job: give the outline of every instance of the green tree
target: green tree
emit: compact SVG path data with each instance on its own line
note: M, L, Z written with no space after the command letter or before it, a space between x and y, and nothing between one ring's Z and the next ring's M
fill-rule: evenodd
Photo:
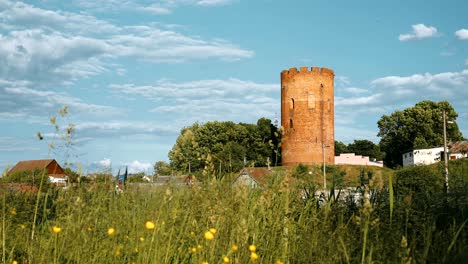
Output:
M344 143L340 141L335 141L335 156L338 156L342 153L346 153L350 152L348 150L348 146Z
M454 122L447 125L447 138L448 142L462 140L462 135L455 121L458 115L452 106L446 101L439 102L427 101L421 101L414 106L401 110L396 111L389 115L383 115L377 123L379 130L378 136L381 137L380 143L380 148L385 154L384 163L389 167L395 167L402 164L402 153L417 148L429 148L443 145L443 128L442 115L444 109L446 113L447 119Z
M367 156L371 159L382 160L385 154L381 152L379 146L368 140L354 140L354 142L348 145L348 151L357 155Z
M70 168L65 168L64 171L65 173L68 177L68 181L71 183L75 183L79 182L80 174L76 172Z
M144 182L148 182L143 178L145 175L145 173L143 172L137 172L139 173L135 173L130 175L129 176L127 180L128 182L133 183Z
M177 139L175 145L169 153L169 157L173 168L183 171L188 171L189 164L192 172L203 172L207 173L220 172L220 173L231 172L240 170L244 164L244 160L255 166L266 166L269 159L270 164L278 160L277 153L279 141L278 137L277 128L271 124L271 120L264 118L260 118L256 124L252 124L212 121L201 125L197 123L189 127L182 129L181 133Z
M161 175L170 175L172 174L172 170L169 163L168 163L164 161L157 161L154 165L154 174Z

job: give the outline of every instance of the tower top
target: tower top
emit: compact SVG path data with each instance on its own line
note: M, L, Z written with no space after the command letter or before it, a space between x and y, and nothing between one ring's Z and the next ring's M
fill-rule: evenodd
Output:
M314 67L316 66L310 68L306 67L300 67L299 70L295 67L291 68L288 70L284 70L281 72L281 76L284 77L291 77L297 74L308 73L310 73L315 74L313 73L320 74L327 74L333 76L334 76L334 71L328 68L322 67Z

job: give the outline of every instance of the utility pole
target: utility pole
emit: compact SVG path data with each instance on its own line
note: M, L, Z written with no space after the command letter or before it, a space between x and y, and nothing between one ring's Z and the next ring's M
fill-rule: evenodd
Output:
M444 145L444 158L445 176L445 185L446 191L448 194L449 190L449 185L448 176L449 178L448 165L447 141L446 128L446 113L444 109L443 112L443 127Z
M326 146L323 142L322 144L323 160L323 180L324 192L326 189L326 168L325 151Z

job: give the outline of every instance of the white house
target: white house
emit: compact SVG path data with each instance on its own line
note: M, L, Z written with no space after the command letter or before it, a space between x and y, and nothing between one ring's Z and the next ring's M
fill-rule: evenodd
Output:
M426 165L435 163L441 161L441 154L443 153L444 149L443 147L435 147L437 148L423 149L418 149L407 152L403 154L403 166L420 165Z

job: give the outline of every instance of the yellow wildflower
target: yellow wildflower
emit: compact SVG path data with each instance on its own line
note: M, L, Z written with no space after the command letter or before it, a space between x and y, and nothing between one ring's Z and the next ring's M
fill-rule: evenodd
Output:
M88 232L91 232L92 230L91 226L90 228L89 226L87 229Z
M201 245L197 245L197 249L202 249L202 246Z
M216 234L217 230L214 228L210 228L209 230L212 234Z
M135 253L138 253L139 251L137 247L135 247L134 250Z
M24 224L22 224L20 225L21 229L25 229L26 227L26 225Z
M285 263L280 260L278 260L274 263L277 264L283 264Z
M155 224L153 222L149 221L148 220L145 224L146 229L151 230L153 230L155 228Z
M249 247L249 251L254 252L256 252L256 246L254 245L250 245Z
M16 216L17 214L16 208L14 208L10 211L11 215Z
M19 263L15 260L11 263L13 264L17 264Z
M194 253L198 250L197 249L196 247L192 247L191 250L192 253Z
M61 228L57 226L53 226L52 231L53 229L53 232L57 234L60 233L62 229Z
M140 237L139 240L142 242L145 240L144 237Z
M231 248L232 252L237 252L238 250L238 246L234 244L234 246L233 244Z
M204 233L204 236L206 240L213 240L214 238L214 234L212 232L208 231Z
M223 256L223 263L229 263L230 261L229 257L225 256L224 258Z
M251 252L250 258L253 262L254 261L258 260L259 256L254 252Z
M113 228L109 228L107 232L109 236L111 236L115 234L116 230Z
M191 231L190 234L190 236L194 237L195 236L195 232Z
M206 261L202 261L202 263L200 264L210 264Z

